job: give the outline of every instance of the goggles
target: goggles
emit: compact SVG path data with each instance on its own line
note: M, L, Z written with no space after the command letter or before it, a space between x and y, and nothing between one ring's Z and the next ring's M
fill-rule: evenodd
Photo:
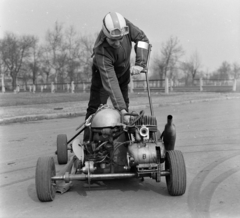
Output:
M129 28L130 27L126 26L120 29L117 28L112 30L109 32L111 36L115 38L116 37L120 37L125 35L129 33Z
M126 26L122 28L116 28L109 31L104 21L103 22L103 31L108 38L110 38L114 39L115 38L122 37L127 34L129 33L129 28L130 27Z

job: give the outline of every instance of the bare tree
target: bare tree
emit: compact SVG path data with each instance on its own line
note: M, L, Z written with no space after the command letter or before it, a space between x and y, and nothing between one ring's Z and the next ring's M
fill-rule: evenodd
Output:
M42 77L46 76L45 82L47 83L49 82L49 78L51 71L52 67L51 62L51 52L49 48L45 46L45 47L43 46L39 49L41 49L41 54L42 52L40 63L41 63L40 67L40 71L42 75Z
M217 73L216 73L218 77L218 79L228 80L230 76L231 72L231 65L226 61L224 61L217 71Z
M1 83L1 89L4 94L5 90L5 77L8 71L8 69L4 63L2 58L2 54L0 51L0 67ZM0 45L2 42L3 41L0 41ZM1 44L0 46L1 48Z
M162 58L158 55L156 55L153 59L153 68L155 72L159 75L160 79L162 79L164 75L164 71L165 63L164 63Z
M165 64L163 60L159 55L156 55L153 59L153 65L152 67L153 71L153 75L152 73L151 78L155 78L153 79L157 78L159 79L160 77L160 85L162 88L163 84L164 74Z
M81 37L81 44L83 47L83 51L80 57L79 58L80 61L82 66L82 78L85 79L89 80L91 78L91 74L92 58L91 56L93 52L93 48L95 40L95 37L91 35L85 35Z
M60 54L57 57L57 63L56 61L57 65L56 64L57 68L56 68L58 73L57 76L57 81L61 81L59 82L64 83L67 76L66 71L67 61L67 57L68 57L66 45L63 45L61 48Z
M183 49L177 37L170 37L166 42L162 44L161 55L162 53L161 61L163 69L163 73L166 78L169 71L171 67L176 66L177 63L179 59L184 53Z
M240 78L240 68L239 64L235 62L236 63L233 63L232 67L232 71L234 79L236 79Z
M179 65L178 67L177 63L171 63L169 67L169 71L168 75L169 73L169 79L170 77L175 84L179 78Z
M70 82L74 80L75 75L80 66L80 64L79 57L81 60L82 50L81 45L81 41L78 37L77 39L77 34L73 26L71 26L66 32L65 34L67 50L68 51L67 62L66 70L67 70L68 77L70 81Z
M193 53L190 58L189 63L189 71L192 77L192 84L194 84L194 80L196 77L196 76L200 71L199 72L201 65L201 61L197 51Z
M30 36L25 36L17 37L15 34L11 33L7 33L2 41L0 51L1 49L2 59L3 61L9 71L12 78L12 88L14 89L16 88L16 84L17 76L21 68L23 63L29 56L29 50L32 45L32 37Z
M30 49L30 53L31 57L28 62L28 66L30 70L32 73L32 79L34 85L36 82L37 77L40 70L40 61L42 53L41 50L38 45L38 41L39 41L37 37L32 37L32 47Z
M63 26L57 22L56 22L53 30L48 30L46 36L46 45L51 53L51 57L50 62L55 75L55 82L58 82L58 79L63 80L64 68L66 65L67 56L66 45L64 41Z
M26 85L24 86L27 87L28 81L32 79L31 69L30 71L29 67L29 63L28 61L24 61L20 70L17 77L20 81L21 80L22 83Z
M78 79L89 79L91 75L91 70L92 60L91 56L95 38L90 35L86 35L78 37L74 27L70 26L64 33L63 30L63 26L56 22L53 30L47 32L46 39L45 51L45 55L51 53L50 63L52 67L52 70L55 75L55 82L59 81L64 82L68 78L69 81L73 81L78 72ZM41 69L46 72L45 68Z
M184 75L185 85L188 85L191 75L191 66L189 62L188 61L184 61L186 62L182 62L180 65L180 68L185 76Z

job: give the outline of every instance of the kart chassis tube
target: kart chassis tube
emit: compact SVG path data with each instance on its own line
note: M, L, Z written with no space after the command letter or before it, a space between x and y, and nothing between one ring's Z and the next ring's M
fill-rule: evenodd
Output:
M68 144L73 141L77 136L80 135L82 131L85 129L85 125L84 124L85 124L85 122L80 127L78 127L78 130L79 128L82 128L82 129L79 130L79 132L77 133L70 140L67 141L67 144ZM83 125L84 125L84 128ZM83 128L82 128L83 127Z
M68 172L64 174L66 175L58 175L51 178L53 180L63 180L66 182L72 181L74 180L85 181L90 179L91 180L102 180L119 179L135 178L139 177L138 174L139 173L125 173L101 174L69 174ZM170 174L168 171L161 171L161 176L166 176ZM144 175L142 173L140 177L144 177ZM147 174L145 175L149 176L149 174Z

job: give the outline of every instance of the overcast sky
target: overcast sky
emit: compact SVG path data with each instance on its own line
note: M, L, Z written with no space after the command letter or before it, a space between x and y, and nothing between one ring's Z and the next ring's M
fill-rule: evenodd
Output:
M185 55L182 60L187 60L197 50L203 66L201 70L207 70L212 71L217 69L224 60L230 63L236 62L240 63L240 0L0 0L0 38L4 38L4 33L11 32L21 35L26 34L33 34L43 40L48 29L52 29L56 21L63 23L64 27L74 26L79 33L86 34L96 33L101 29L103 16L110 11L116 11L120 13L145 32L153 46L153 55L159 53L161 48L161 44L167 40L170 36L175 36L179 38L181 44L185 51Z

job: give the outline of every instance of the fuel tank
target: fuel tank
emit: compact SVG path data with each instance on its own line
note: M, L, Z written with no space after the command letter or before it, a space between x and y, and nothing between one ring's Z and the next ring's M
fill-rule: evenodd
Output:
M115 109L111 108L107 107L109 108L104 108L100 110L96 113L92 119L91 126L93 128L101 128L114 127L118 125L120 125L121 121L121 116L119 111Z
M163 132L161 138L163 138L164 145L166 150L174 150L176 138L176 128L172 121L173 118L172 115L168 115L167 120L167 124L166 124Z

